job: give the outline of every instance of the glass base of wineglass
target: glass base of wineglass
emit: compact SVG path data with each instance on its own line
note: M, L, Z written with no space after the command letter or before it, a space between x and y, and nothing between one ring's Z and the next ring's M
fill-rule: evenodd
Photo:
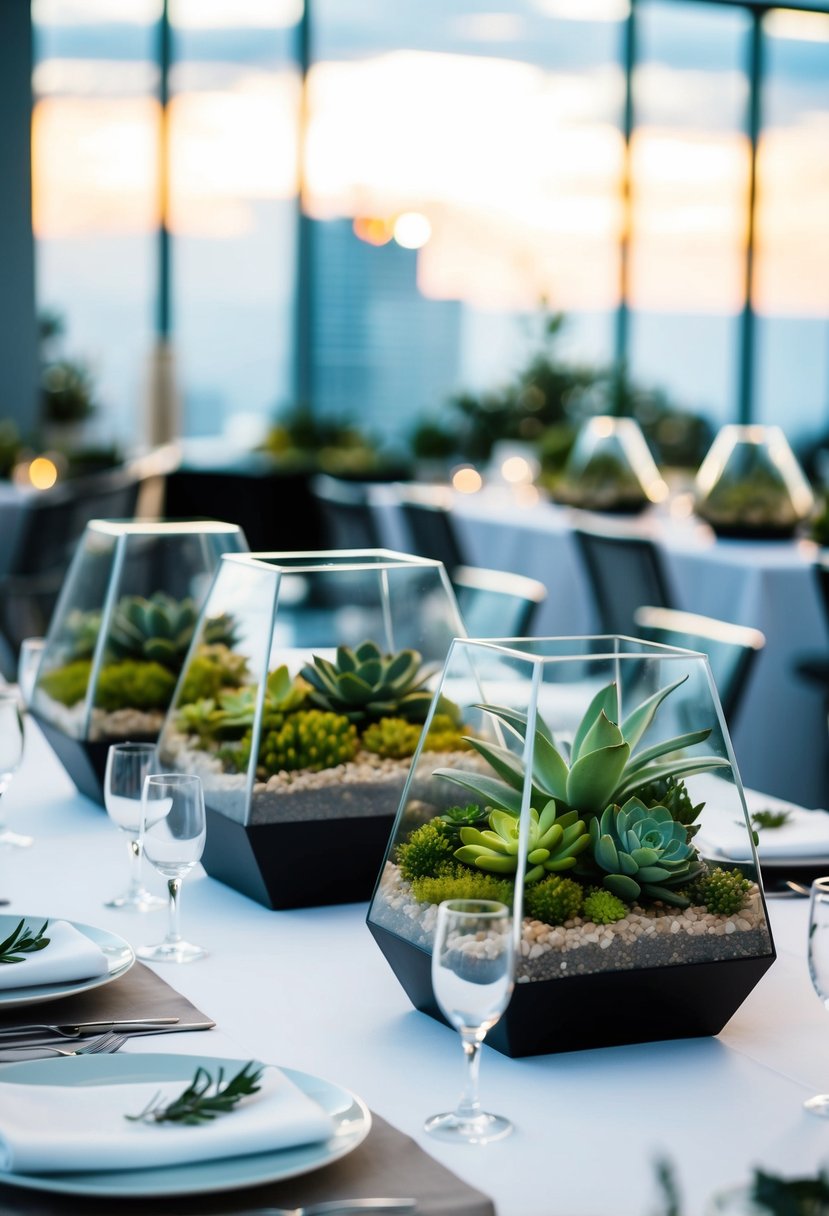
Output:
M6 828L0 828L0 846L19 848L23 848L30 847L33 843L33 837L16 833Z
M131 889L105 902L104 906L108 908L140 912L159 909L167 905L165 899L154 894L142 887L137 890Z
M208 953L206 949L183 940L176 941L165 941L155 945L139 946L135 952L137 957L146 961L157 962L188 963L205 957Z
M826 1093L813 1096L804 1102L804 1108L811 1113L820 1117L829 1118L829 1093Z
M501 1139L509 1135L513 1130L513 1124L504 1117L492 1114L482 1113L472 1118L464 1118L453 1112L447 1112L430 1117L424 1124L424 1130L435 1138L451 1142L466 1143L487 1143Z

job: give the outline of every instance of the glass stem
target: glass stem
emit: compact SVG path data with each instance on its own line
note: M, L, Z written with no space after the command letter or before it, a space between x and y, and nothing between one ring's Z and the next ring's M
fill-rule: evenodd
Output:
M180 928L180 900L181 878L170 878L167 883L169 895L169 914L167 943L177 943L181 941Z
M142 865L142 851L140 838L131 836L128 841L130 856L130 870L129 895L135 897L141 889Z
M480 1063L480 1053L482 1042L477 1030L461 1029L460 1034L467 1065L466 1070L466 1082L455 1113L458 1118L464 1120L471 1120L477 1118L482 1113L478 1093L478 1082Z

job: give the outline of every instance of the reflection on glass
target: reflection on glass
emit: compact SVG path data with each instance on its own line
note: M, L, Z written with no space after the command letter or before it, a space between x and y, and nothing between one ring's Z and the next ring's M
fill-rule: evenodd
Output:
M580 430L561 476L552 486L551 495L556 501L593 510L634 512L666 498L668 489L658 470L638 422L634 419L599 416L587 421Z

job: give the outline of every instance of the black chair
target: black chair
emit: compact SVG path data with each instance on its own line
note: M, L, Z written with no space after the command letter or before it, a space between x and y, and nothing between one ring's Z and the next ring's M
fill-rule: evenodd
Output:
M442 562L451 578L457 568L465 564L462 549L454 529L448 506L438 500L414 488L410 490L399 488L398 499L410 540L410 550L414 554Z
M726 722L732 726L745 692L752 667L766 640L764 634L759 630L726 622L705 616L654 606L642 606L634 614L636 636L654 642L707 653L712 675L717 688Z
M802 655L795 662L796 673L811 683L823 688L829 698L829 652L822 651ZM820 550L814 564L814 569L817 587L825 621L829 624L829 554L824 550Z
M519 575L475 567L458 566L451 578L462 619L470 637L530 637L534 616L548 594L545 586L537 580Z
M64 481L32 497L26 507L7 572L0 580L0 631L5 641L0 658L6 678L13 678L17 652L23 637L43 635L47 630L51 615L76 545L90 520L96 518L132 519L134 515L141 481L134 470L124 467Z
M383 548L366 487L363 483L344 480L325 474L318 474L311 480L311 492L320 513L326 546L331 549L357 550Z
M622 532L603 531L579 524L573 531L599 616L600 626L603 633L635 636L634 613L642 606L674 607L674 599L658 550L653 542L646 538Z

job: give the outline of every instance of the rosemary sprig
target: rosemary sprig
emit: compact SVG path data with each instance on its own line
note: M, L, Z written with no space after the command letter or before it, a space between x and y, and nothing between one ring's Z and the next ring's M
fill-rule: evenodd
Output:
M139 1115L124 1115L127 1120L151 1123L174 1122L195 1125L211 1121L219 1115L230 1112L241 1099L257 1092L260 1088L259 1082L264 1068L253 1061L248 1061L239 1072L223 1086L224 1072L220 1067L216 1081L205 1068L199 1066L190 1085L176 1098L166 1106L160 1101L160 1093L155 1095L144 1110Z
M767 830L781 828L792 818L792 812L789 810L776 811L768 809L754 812L751 816L751 821L752 827L756 830L765 829Z
M35 933L25 925L25 918L19 922L14 930L4 941L0 942L0 964L14 964L26 961L24 954L37 952L45 948L50 943L50 938L43 936L48 924L48 920L44 922L40 929Z

